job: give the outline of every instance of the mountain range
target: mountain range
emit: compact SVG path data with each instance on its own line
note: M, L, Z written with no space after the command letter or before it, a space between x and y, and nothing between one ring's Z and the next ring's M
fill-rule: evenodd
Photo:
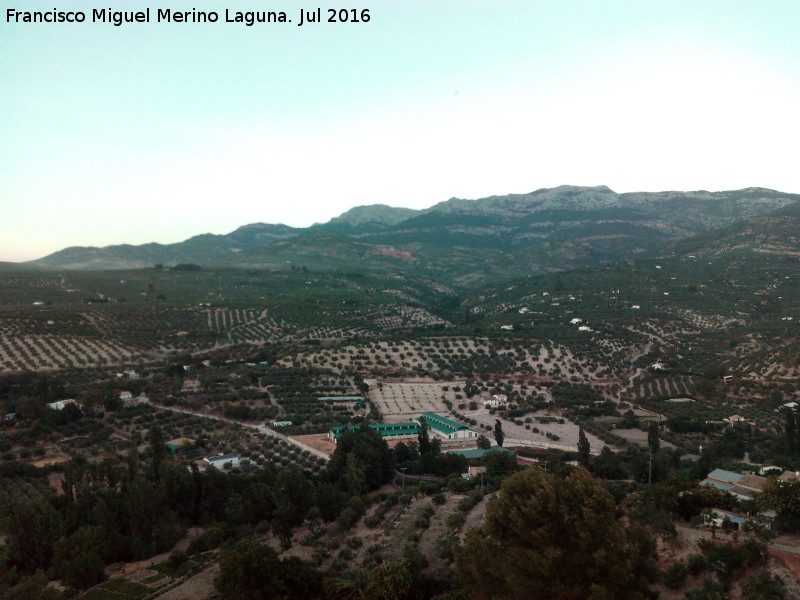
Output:
M125 269L192 263L210 267L286 270L290 265L301 269L372 270L407 272L458 287L470 287L501 278L575 268L655 253L689 250L693 245L723 247L758 246L768 251L767 236L776 251L793 251L798 245L796 224L800 195L759 188L717 192L645 192L617 194L606 186L590 187L562 186L551 189L472 200L453 198L423 210L376 205L355 207L326 223L303 228L261 223L245 225L226 235L201 234L179 243L67 248L26 264L49 269Z

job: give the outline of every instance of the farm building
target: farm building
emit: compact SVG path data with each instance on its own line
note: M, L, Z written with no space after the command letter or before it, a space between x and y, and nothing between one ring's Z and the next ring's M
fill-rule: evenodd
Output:
M485 466L469 466L467 472L462 474L462 478L468 480L479 475L487 470Z
M727 423L732 425L746 423L750 424L751 426L755 426L755 422L749 421L744 417L737 414L735 414L723 419L723 421Z
M498 446L494 446L487 449L475 448L470 449L448 450L447 454L459 454L463 456L468 460L478 460L483 458L488 452L500 452L513 454L513 451L503 447Z
M220 454L218 455L204 458L203 460L210 466L220 469L227 467L234 467L239 465L239 456L236 454Z
M182 391L198 391L201 387L200 380L184 380L182 386Z
M766 478L753 474L746 475L721 469L713 469L700 484L713 487L730 493L741 500L752 499L762 491L766 482Z
M496 408L502 406L506 406L508 401L507 395L503 394L495 394L490 398L485 401L485 407Z
M52 410L63 410L67 405L71 404L75 404L75 399L66 399L64 400L60 400L52 403L48 403L47 406Z
M378 433L385 439L399 439L416 437L419 433L419 424L416 422L406 422L402 423L393 423L371 424L367 426ZM336 442L340 438L345 431L353 431L358 429L360 425L349 425L347 426L336 426L332 427L329 433L329 438Z
M362 396L322 396L317 398L318 401L330 402L333 406L354 407L363 407L365 400Z
M716 527L722 527L725 520L729 521L734 524L737 528L741 528L746 523L747 519L742 516L729 511L716 508L711 508L708 512L706 519L709 526L712 522Z
M165 442L165 444L172 454L173 454L185 448L191 447L194 443L194 440L189 438L178 438Z
M476 438L478 437L478 433L468 427L467 426L431 412L426 412L420 418L424 417L427 424L433 432L442 438L450 440Z

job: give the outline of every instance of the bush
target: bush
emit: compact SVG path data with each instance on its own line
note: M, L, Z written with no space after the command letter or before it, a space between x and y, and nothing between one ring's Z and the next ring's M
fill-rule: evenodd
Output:
M448 516L445 523L448 528L452 530L460 530L463 526L465 522L465 518L464 514L460 512L456 512Z
M359 537L353 537L347 540L347 545L351 548L355 550L359 548L363 545L363 540Z
M700 554L694 554L689 557L687 564L687 572L693 576L696 576L702 573L706 570L707 566L705 558Z
M662 574L662 582L669 588L675 590L682 588L685 584L688 573L688 569L685 563L681 561L677 561L664 570Z
M446 497L443 493L439 493L435 495L434 495L432 499L432 502L437 505L442 505L446 503Z
M481 501L482 497L480 494L470 494L458 502L458 510L464 513L468 512L473 508Z
M377 515L372 515L364 518L364 523L367 527L371 528L375 528L380 524L381 520Z

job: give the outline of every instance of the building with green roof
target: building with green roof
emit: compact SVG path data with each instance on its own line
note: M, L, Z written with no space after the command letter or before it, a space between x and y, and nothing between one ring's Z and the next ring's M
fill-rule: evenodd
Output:
M416 437L419 433L419 423L415 422L406 422L402 423L391 423L371 424L367 426L377 432L385 439L400 439ZM332 427L329 433L330 440L338 441L345 431L353 431L359 429L361 425L348 425L346 426L336 426Z
M498 446L494 446L487 449L476 448L470 449L447 450L447 454L458 454L463 456L468 460L475 460L482 459L488 452L496 452L514 454L513 451L503 447Z
M448 440L477 438L479 434L467 426L432 412L427 412L415 421L419 422L420 418L424 418L429 428L440 437Z

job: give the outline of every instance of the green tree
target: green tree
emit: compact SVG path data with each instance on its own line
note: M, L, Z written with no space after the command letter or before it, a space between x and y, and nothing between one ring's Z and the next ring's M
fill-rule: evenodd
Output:
M289 540L293 530L304 522L305 518L313 504L315 488L313 484L298 467L290 467L280 471L276 479L273 495L276 508L273 520L273 531L283 540Z
M650 421L648 428L648 446L651 457L654 457L658 453L660 449L660 445L659 426L656 421Z
M153 426L150 430L148 436L148 440L150 443L152 455L151 472L154 480L158 480L160 473L160 469L161 463L166 456L167 450L162 432L159 426Z
M108 551L107 533L100 527L83 526L72 534L57 541L54 547L54 566L56 574L68 585L79 589L85 589L105 580L104 557Z
M291 598L289 588L284 581L282 565L276 553L270 547L259 544L257 540L250 538L239 543L229 550L224 550L221 554L219 562L220 568L219 575L213 583L223 600L282 600Z
M504 439L504 434L501 421L497 418L494 428L494 437L498 446L502 447Z
M481 434L477 439L477 448L482 449L487 449L491 447L491 443L489 439L485 436Z
M370 571L365 593L365 597L371 600L404 600L409 597L414 581L414 576L406 560L397 560L395 561L385 561Z
M601 481L592 477L585 469L577 469L562 479L549 474L541 468L531 467L506 479L497 497L489 502L483 527L469 531L461 551L457 553L456 563L465 591L474 598L492 600L524 598L534 600L641 600L650 596L649 583L655 579L654 563L655 547L651 537L639 525L627 529L615 519L615 503Z
M365 482L368 490L376 489L391 480L394 474L393 461L393 454L381 435L365 426L356 430L345 432L338 441L334 452L327 466L328 479L332 482L338 482L341 487L346 490L345 473L349 468L352 476L352 466L355 462L363 472ZM348 456L352 454L355 458L349 461Z
M61 600L63 597L60 591L48 586L49 580L43 571L39 570L34 575L24 578L13 588L7 591L0 589L1 597L5 600Z
M781 482L775 476L769 477L762 493L758 498L759 505L762 509L775 511L781 528L789 531L796 532L800 531L800 481L791 481Z
M787 598L786 593L786 589L783 581L779 576L774 576L767 572L763 572L747 580L742 588L742 600L783 600Z
M794 409L787 409L784 411L785 415L785 422L784 426L785 434L785 441L787 453L791 456L795 456L798 450L797 443L797 437L798 435L796 413Z
M38 569L46 569L50 567L53 554L53 546L55 542L61 535L63 525L58 513L50 503L42 500L29 500L14 502L9 506L9 512L6 523L6 541L10 563L25 573L33 573Z
M611 450L608 446L604 446L601 450L599 455L593 460L593 473L599 477L606 479L621 479L625 478L626 474L619 456Z
M428 457L431 453L431 448L429 434L429 427L426 418L423 416L419 418L419 424L418 443L419 453L421 457Z
M583 466L588 468L590 460L590 443L582 427L579 428L577 448L578 454L578 462Z

